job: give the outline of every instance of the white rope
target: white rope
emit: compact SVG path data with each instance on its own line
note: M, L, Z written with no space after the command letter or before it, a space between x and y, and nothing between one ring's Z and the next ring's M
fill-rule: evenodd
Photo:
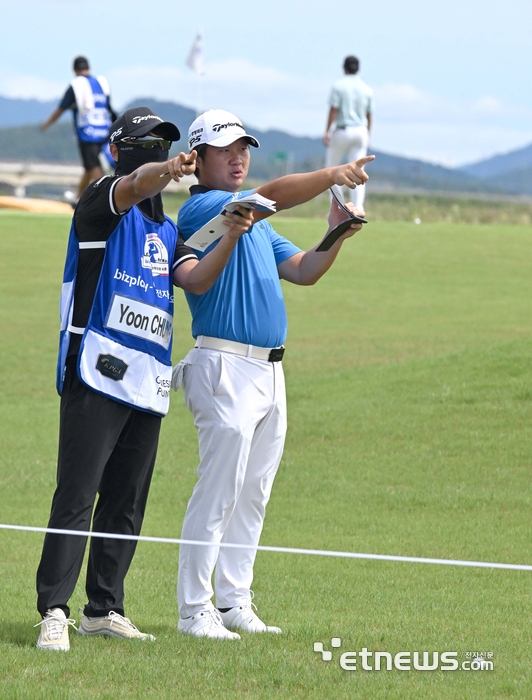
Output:
M258 545L254 548L244 544L225 543L223 542L216 546L234 548L253 549L264 551L292 554L314 555L355 559L362 559L411 563L432 564L483 568L504 569L526 571L532 571L532 565L526 565L460 560L428 558L335 551ZM214 546L213 543L202 541L121 534L35 527L5 524L0 524L0 529L25 531L66 535L130 540L174 544L182 544L204 546Z

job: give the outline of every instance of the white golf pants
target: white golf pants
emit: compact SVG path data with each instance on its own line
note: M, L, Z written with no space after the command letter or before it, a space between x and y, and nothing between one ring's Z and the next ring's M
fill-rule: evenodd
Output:
M268 362L210 349L198 348L190 351L184 361L183 387L187 406L193 414L199 441L198 479L187 507L182 532L182 539L210 542L212 546L180 545L177 592L180 617L184 618L213 607L211 599L215 590L217 608L228 608L249 603L255 556L263 525L266 506L282 454L286 431L286 402L284 376L281 362ZM221 542L249 545L250 549L219 547ZM215 570L213 590L212 575Z
M364 126L352 126L339 129L335 129L330 138L330 143L326 153L326 167L341 165L344 161L351 162L363 157L367 154L369 139L368 129ZM350 191L350 199L357 208L364 209L365 185L359 186Z

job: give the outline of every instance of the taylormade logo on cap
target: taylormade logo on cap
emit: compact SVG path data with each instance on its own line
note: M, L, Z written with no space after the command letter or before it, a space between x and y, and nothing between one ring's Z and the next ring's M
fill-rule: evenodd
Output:
M147 120L156 120L163 123L163 119L157 116L152 114L153 115L141 116L137 116L132 118L132 123L137 124Z
M227 129L232 127L236 128L240 128L245 134L245 132L244 128L242 124L238 122L226 122L228 123L218 124L214 124L212 127L213 131L218 132L224 129Z
M224 147L229 145L241 138L246 138L249 144L255 147L259 147L259 143L257 139L251 135L247 134L242 123L235 115L224 110L209 110L198 117L192 124L189 129L188 138L189 150L201 144L206 144L218 147Z

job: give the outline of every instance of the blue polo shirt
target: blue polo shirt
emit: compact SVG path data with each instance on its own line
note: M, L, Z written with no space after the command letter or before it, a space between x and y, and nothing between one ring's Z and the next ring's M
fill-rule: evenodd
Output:
M263 347L278 347L285 342L287 330L287 318L277 265L300 251L298 247L278 234L267 221L263 220L255 224L238 241L225 268L211 289L203 295L197 295L185 292L192 316L192 334L195 339L199 335L215 337ZM202 186L193 186L190 191L192 196L181 208L178 215L178 228L185 241L202 226L221 212L226 204L240 197L252 194L253 190L236 193L208 189ZM217 245L217 241L204 251L196 253L200 259Z

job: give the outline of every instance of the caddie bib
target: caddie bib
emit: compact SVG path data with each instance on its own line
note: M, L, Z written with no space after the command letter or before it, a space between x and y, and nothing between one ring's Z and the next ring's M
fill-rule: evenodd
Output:
M79 140L88 143L99 143L107 139L112 121L110 112L108 108L109 88L107 81L103 76L96 78L92 76L77 76L71 83L76 101L76 129Z
M61 395L71 333L82 333L82 339L77 365L79 378L93 390L132 407L159 415L166 415L169 405L173 316L172 262L177 239L177 230L174 223L168 218L162 223L156 223L145 217L137 207L133 207L124 217L107 241L79 242L72 224L67 252L61 302L61 325L59 355L57 369L57 389ZM73 304L79 249L105 248L105 254L88 322L85 328L72 327Z

